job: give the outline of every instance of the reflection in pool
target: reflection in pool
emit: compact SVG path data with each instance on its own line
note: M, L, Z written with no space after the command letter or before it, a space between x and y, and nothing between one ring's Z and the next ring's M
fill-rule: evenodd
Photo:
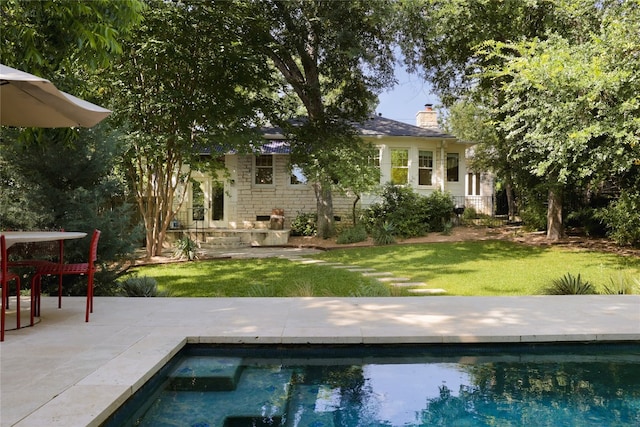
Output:
M640 426L640 344L602 345L598 343L566 346L553 345L481 346L445 346L267 347L187 347L104 425L177 426L209 426L240 427L250 426L343 427L371 426Z

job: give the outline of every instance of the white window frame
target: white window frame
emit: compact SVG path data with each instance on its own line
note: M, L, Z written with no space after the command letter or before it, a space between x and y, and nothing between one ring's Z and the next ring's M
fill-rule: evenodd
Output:
M390 179L393 184L401 186L409 185L410 181L410 173L411 159L410 150L407 148L390 148ZM406 171L406 182L402 183L395 182L393 179L394 178L393 173L394 169L402 169ZM406 153L406 165L398 166L394 166L394 152L402 152Z
M434 161L435 155L434 151L430 150L418 150L418 185L421 187L432 187L434 184L434 177L435 179L434 170ZM420 170L429 170L431 174L431 182L428 184L420 184ZM431 153L431 166L423 166L421 161L422 153Z
M456 183L460 181L460 154L458 153L446 153L446 181L449 182L454 182ZM454 178L456 179L449 179L451 178L449 173L450 167L449 165L450 159L456 159L456 165L457 173L455 177Z
M275 176L275 156L272 154L262 154L253 157L253 167L252 182L254 186L263 187L271 187L275 186L276 177ZM261 169L269 170L269 166L259 165L259 159L262 157L271 157L271 167L270 165L271 173L271 183L262 183L258 182L258 171Z

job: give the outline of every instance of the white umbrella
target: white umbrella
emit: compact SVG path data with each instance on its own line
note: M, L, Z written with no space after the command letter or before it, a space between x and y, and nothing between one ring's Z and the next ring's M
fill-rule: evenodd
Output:
M0 124L9 126L53 128L62 127L92 127L108 116L111 111L58 90L50 81L22 71L0 64Z

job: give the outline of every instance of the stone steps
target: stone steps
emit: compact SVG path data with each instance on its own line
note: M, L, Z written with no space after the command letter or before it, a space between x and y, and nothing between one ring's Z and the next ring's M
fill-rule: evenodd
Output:
M325 265L337 269L343 269L352 272L360 273L365 277L374 278L378 281L393 287L407 289L407 292L415 294L432 295L447 294L446 290L438 288L428 288L426 283L420 282L409 282L410 279L405 277L394 277L393 273L387 272L379 272L372 268L368 268L355 265L351 265L333 262L331 263L321 260L299 257L289 257L288 259L293 262L297 262L303 264L308 264Z

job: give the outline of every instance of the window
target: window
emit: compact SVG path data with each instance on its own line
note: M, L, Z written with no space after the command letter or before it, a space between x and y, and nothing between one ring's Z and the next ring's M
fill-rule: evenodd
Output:
M404 185L408 183L408 150L404 149L392 149L391 152L391 180L393 184L400 185Z
M447 182L459 182L459 153L447 153Z
M272 185L274 182L274 164L272 155L261 155L255 158L255 178L254 183L258 185Z
M433 159L433 152L429 151L419 151L419 180L418 185L425 185L429 186L432 185Z
M304 173L300 167L296 165L292 165L291 170L290 184L293 185L303 185L307 184L308 180Z
M481 196L481 177L480 173L468 173L467 178L467 195L472 196Z

